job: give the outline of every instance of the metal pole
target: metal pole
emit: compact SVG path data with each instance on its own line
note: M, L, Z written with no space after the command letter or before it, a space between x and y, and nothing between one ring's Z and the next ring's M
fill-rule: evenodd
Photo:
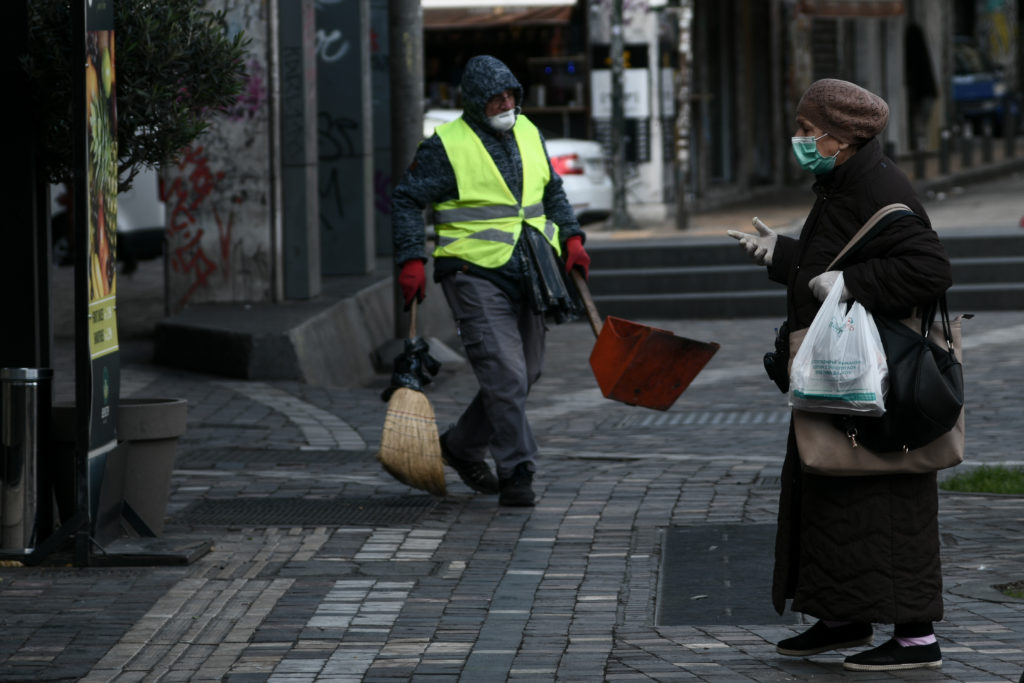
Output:
M624 58L623 27L623 0L613 0L610 53L611 61L611 97L612 115L611 122L613 205L611 224L614 229L627 229L635 227L626 206L624 129L625 125L623 94Z
M679 64L677 98L676 137L676 175L677 181L675 219L676 228L683 231L689 227L690 212L687 195L689 188L690 140L690 104L692 39L691 34L692 8L688 2L680 2L678 13L678 50Z
M88 339L88 288L89 248L88 217L89 213L87 176L88 170L88 122L85 59L86 54L87 0L77 0L73 3L72 29L73 63L76 67L72 73L73 115L73 165L72 192L75 244L75 309L75 395L77 404L75 431L75 493L76 517L84 521L83 527L75 530L75 561L78 566L88 566L91 549L90 533L91 517L88 458L92 396L91 391L92 380Z
M388 0L388 19L390 66L391 140L391 165L393 177L397 179L412 160L422 136L424 107L423 40L422 8L419 0ZM396 269L393 280L394 320L395 339L404 339L408 333L408 319L402 310L404 305L398 285Z

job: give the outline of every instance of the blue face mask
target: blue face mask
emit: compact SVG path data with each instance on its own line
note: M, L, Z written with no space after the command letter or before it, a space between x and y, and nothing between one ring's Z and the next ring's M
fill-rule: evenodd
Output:
M817 141L829 134L826 133L816 138L811 136L798 136L792 137L792 144L795 156L801 167L817 175L826 173L833 170L839 149L834 156L826 157L822 156L817 148Z

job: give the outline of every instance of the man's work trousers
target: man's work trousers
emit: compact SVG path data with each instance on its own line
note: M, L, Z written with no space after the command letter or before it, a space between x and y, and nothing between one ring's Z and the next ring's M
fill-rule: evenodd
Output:
M498 286L486 279L460 272L442 279L441 285L456 322L465 352L479 383L479 391L446 437L446 444L455 456L470 461L484 461L488 448L496 466L499 479L508 478L516 466L526 462L532 472L538 448L526 416L526 401L530 388L541 375L546 329L543 316L533 312L527 304L513 302Z

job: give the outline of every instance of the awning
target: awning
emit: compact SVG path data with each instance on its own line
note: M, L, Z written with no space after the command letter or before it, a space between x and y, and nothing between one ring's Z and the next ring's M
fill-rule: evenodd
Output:
M462 29L471 28L492 28L508 26L564 25L569 23L575 0L422 0L424 30Z
M819 16L846 17L874 17L897 16L904 13L904 0L799 0L797 4L797 13Z

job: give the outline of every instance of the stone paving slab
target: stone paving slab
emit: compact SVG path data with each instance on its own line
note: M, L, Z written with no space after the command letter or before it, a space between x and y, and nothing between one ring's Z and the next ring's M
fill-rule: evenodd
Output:
M213 539L212 551L187 567L0 567L0 680L171 681L370 681L901 680L1016 681L1024 668L1024 602L992 593L984 587L1024 578L1024 500L1020 497L942 493L939 501L947 619L936 626L945 661L940 672L872 675L843 672L841 652L800 660L776 656L773 643L804 628L798 622L717 623L711 618L677 626L656 625L665 535L668 529L769 528L774 524L785 435L785 399L764 376L759 363L777 320L644 321L696 339L721 342L724 347L673 407L664 413L625 406L600 397L585 358L594 337L585 324L552 328L546 371L531 400L533 422L543 449L536 483L540 503L532 510L499 509L493 496L475 495L448 472L449 495L411 524L187 526L187 509L205 500L292 499L326 501L418 495L384 473L374 458L386 406L378 396L387 379L363 388L339 389L267 381L254 388L140 363L128 364L123 371L136 396L182 396L190 401L189 424L174 477L166 533L182 539ZM1018 442L1024 377L1024 312L978 313L966 328L968 459L966 464L1024 462ZM476 389L469 371L443 375L427 391L441 424L454 419ZM684 590L707 582L705 566L681 563L673 582ZM323 444L309 421L321 420L334 440ZM769 595L751 591L749 598L770 614Z

